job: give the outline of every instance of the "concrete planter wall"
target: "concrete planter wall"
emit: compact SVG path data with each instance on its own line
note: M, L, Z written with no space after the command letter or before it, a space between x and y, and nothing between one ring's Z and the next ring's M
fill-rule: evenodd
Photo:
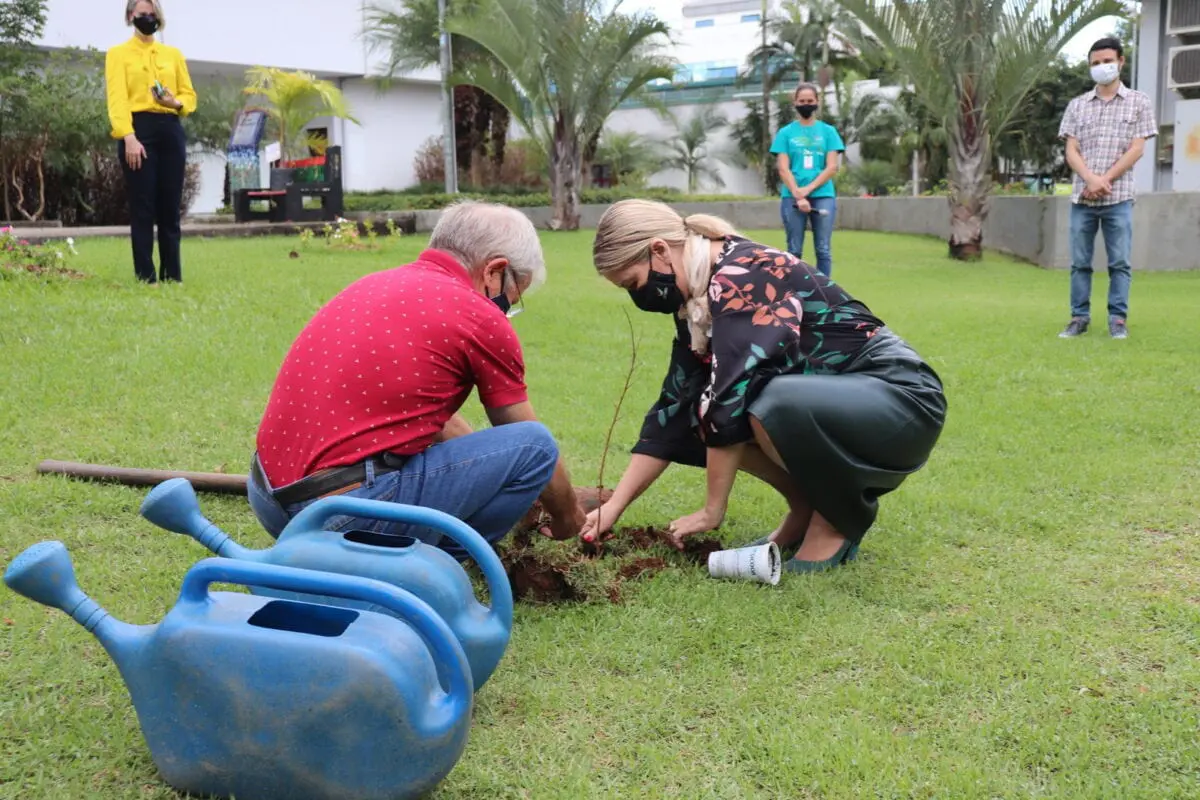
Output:
M1066 197L1043 197L993 196L984 234L984 247L1012 255L1045 268L1068 269L1071 263L1069 233L1070 200ZM1134 221L1133 265L1136 270L1200 270L1200 193L1157 193L1140 196L1135 204ZM944 239L949 237L949 210L946 198L891 197L887 198L838 198L838 229L891 232L933 236ZM779 201L763 201L672 204L681 213L708 213L724 217L737 227L746 230L780 228ZM379 215L362 213L347 215L362 220L391 216L407 230L422 233L431 231L440 216L439 211L416 211ZM607 205L583 205L581 211L583 228L595 228ZM540 228L547 228L552 215L548 208L521 209ZM1103 270L1107 262L1102 240L1098 235L1093 267Z

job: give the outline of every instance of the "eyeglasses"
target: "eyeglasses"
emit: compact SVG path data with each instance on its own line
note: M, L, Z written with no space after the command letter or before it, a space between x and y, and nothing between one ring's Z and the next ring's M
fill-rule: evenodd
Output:
M523 297L516 277L514 273L513 279L518 295L518 300L516 305L509 308L509 309L506 313L506 317L511 319L524 312ZM507 270L505 274L507 278Z

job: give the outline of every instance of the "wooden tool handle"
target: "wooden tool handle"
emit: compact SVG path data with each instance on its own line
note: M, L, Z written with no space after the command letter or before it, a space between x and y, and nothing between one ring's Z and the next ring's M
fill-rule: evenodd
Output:
M112 482L133 486L155 486L173 478L183 478L189 481L197 491L213 493L247 495L247 475L146 469L125 468L55 460L43 460L36 469L41 474L59 474L71 477L103 482Z

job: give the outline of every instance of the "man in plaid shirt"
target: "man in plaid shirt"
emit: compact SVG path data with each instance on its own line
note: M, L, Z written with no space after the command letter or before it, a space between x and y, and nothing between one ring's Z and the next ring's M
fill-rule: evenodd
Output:
M1096 88L1070 101L1061 123L1059 137L1066 140L1066 161L1074 172L1070 226L1072 263L1070 296L1072 320L1059 335L1065 339L1083 334L1089 329L1093 255L1097 229L1102 230L1107 253L1109 278L1108 313L1110 336L1120 339L1127 338L1126 322L1131 272L1130 261L1134 194L1132 168L1143 155L1146 140L1158 133L1150 98L1123 85L1119 76L1125 62L1121 43L1115 38L1103 38L1094 43L1089 52L1090 69Z

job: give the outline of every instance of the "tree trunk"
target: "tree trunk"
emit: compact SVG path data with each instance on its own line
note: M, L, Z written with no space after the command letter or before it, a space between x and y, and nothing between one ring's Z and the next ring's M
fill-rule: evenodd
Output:
M510 112L502 104L495 102L493 112L491 116L491 128L490 132L491 144L491 158L495 171L498 175L503 166L509 128L511 121Z
M556 126L551 155L551 190L553 210L553 218L550 224L551 230L577 230L580 225L580 209L579 186L581 166L580 144L574 131L559 122Z
M466 86L459 86L454 88L453 97L455 133L455 161L459 173L470 173L473 155L477 148L476 116L481 92L474 87Z
M988 210L988 197L991 184L990 157L990 144L982 114L968 91L960 101L960 115L948 132L948 143L950 154L949 200L951 215L951 232L949 242L949 253L952 258L969 261L979 260L982 256L983 226Z

